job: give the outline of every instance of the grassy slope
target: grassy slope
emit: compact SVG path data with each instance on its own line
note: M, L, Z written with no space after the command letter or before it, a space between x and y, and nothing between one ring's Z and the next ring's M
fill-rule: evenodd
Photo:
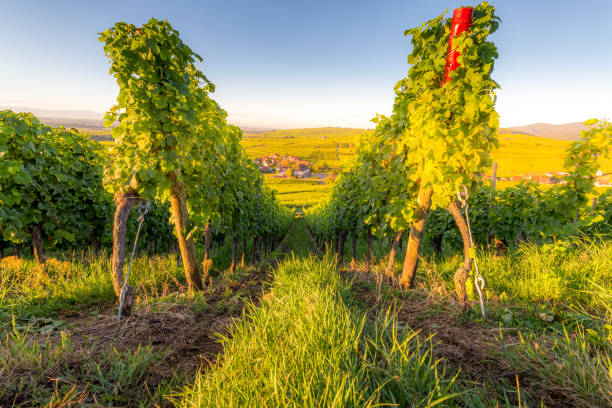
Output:
M148 256L138 256L134 261L129 279L136 296L134 315L116 326L116 299L110 276L110 257L104 252L97 256L89 253L83 259L55 254L66 261L50 258L44 268L29 260L22 260L13 256L0 259L0 406L93 406L169 406L162 403L167 392L186 381L192 381L198 367L214 360L220 348L215 333L239 316L246 302L261 295L266 266L239 268L232 274L226 269L229 265L230 245L214 245L212 253L214 267L212 272L214 284L207 287L204 292L189 293L185 284L184 271L175 254Z
M445 376L430 352L430 344L421 344L413 331L398 332L391 319L383 317L371 324L363 320L363 312L351 304L350 286L342 281L336 272L331 259L322 262L311 258L303 261L289 261L282 265L276 273L270 293L260 307L249 310L249 319L242 320L228 337L223 338L225 352L223 358L207 374L198 376L193 386L186 389L179 407L371 407L383 403L394 403L400 406L432 406L438 401L453 398L454 391L452 376Z
M453 296L454 288L453 276L463 259L452 252L441 258L424 257L417 272L416 290L391 295L391 301L399 300L403 311L401 319L407 321L409 326L436 334L439 356L469 375L466 379L481 383L488 398L503 400L516 398L515 374L520 381L523 403L527 397L532 402L525 406L539 406L540 399L548 406L604 407L612 403L612 242L605 241L577 242L572 248L550 245L540 246L525 244L508 254L501 256L480 253L478 257L480 270L487 282L487 320L482 319L476 302L466 313L458 312ZM375 271L384 270L389 242L374 242L375 255L378 260ZM357 292L367 291L366 299L374 297L376 277L372 275L365 286L357 285ZM365 256L365 243L360 240L358 247L358 259L362 263ZM467 289L473 302L477 300L470 279ZM397 255L396 274L400 272L403 253ZM345 247L345 260L349 259L350 250ZM491 362L493 366L481 365L483 361ZM493 380L485 386L486 379ZM377 306L370 301L370 308Z
M247 316L223 339L224 355L210 371L201 374L177 398L180 407L235 406L337 406L370 406L395 403L401 406L432 406L436 400L443 406L516 406L519 397L526 406L539 406L542 398L549 407L565 401L571 406L605 406L612 384L610 376L610 319L610 243L585 244L573 250L558 252L551 248L525 247L505 258L483 257L480 265L489 280L489 318L483 322L476 308L462 314L448 297L453 285L452 274L462 261L457 257L424 260L418 269L418 289L404 293L387 286L377 287L375 276L345 272L342 280L329 255L321 260L306 257L309 237L301 219L297 219L287 246L295 251L295 257L283 263L275 274L273 283L261 306L251 308ZM385 265L381 250L377 269ZM429 333L435 334L433 344L426 340ZM516 387L516 381L520 381L520 397Z
M228 335L220 324L213 329L224 333L224 353L215 365L195 378L198 351L186 357L182 353L211 338L212 333L202 336L202 326L183 342L169 343L166 336L147 346L154 339L145 332L126 348L123 341L104 340L114 335L113 326L94 341L104 341L104 351L77 340L78 322L58 320L68 310L94 322L87 331L113 322L108 258L90 259L88 265L58 263L44 271L28 263L0 274L0 405L10 402L1 398L15 395L19 402L42 405L70 394L70 401L97 399L101 403L132 406L151 406L188 383L176 400L179 406L365 406L392 401L404 406L425 406L447 396L440 406L516 406L515 374L520 378L522 396L538 407L540 398L547 398L549 407L566 400L570 406L593 407L612 403L611 353L612 243L580 244L574 249L527 246L503 257L479 256L480 269L488 280L488 320L481 320L477 307L463 314L449 298L453 285L452 276L461 261L457 255L439 259L423 258L417 274L418 288L405 294L385 285L379 288L374 274L364 282L354 281L363 275L347 271L341 280L330 256L321 260L307 257L314 244L302 219L298 217L284 246L289 259L280 266L259 307L249 306L248 319L242 319ZM226 287L220 277L205 294L187 294L182 284L182 270L173 256L136 260L132 278L140 304L136 318L127 321L138 325L117 335L120 340L145 328L167 329L174 339L207 316L218 316L226 308L238 308L246 294L229 290L238 278L230 276ZM374 248L381 268L389 243L377 242ZM194 361L177 375L172 361ZM395 304L403 314L385 314ZM494 371L481 361L495 362ZM427 339L430 333L435 335L433 344ZM363 260L364 245L358 248Z

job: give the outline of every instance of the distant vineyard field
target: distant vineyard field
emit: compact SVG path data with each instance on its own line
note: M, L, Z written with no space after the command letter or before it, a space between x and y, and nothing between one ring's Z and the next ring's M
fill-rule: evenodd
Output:
M277 192L276 197L281 204L294 207L308 208L317 204L326 199L331 192L332 188L332 184L308 179L282 179L267 175L265 181L267 185Z
M254 135L246 135L241 142L250 157L267 156L276 153L283 155L294 155L313 162L326 162L331 166L342 166L346 160L354 156L357 141L359 136L371 131L364 129L325 128L315 128L311 129L297 129L273 131ZM500 133L499 138L499 147L493 150L491 154L494 161L498 162L498 176L503 177L517 176L527 173L544 173L550 171L560 171L564 170L565 149L570 145L570 141L558 140L522 134ZM602 169L604 173L612 172L612 159L602 159Z
M355 149L359 136L371 131L366 129L332 128L314 128L310 129L300 129L278 130L256 134L245 134L241 142L250 158L272 155L276 153L282 155L294 155L314 163L325 162L333 167L342 167L344 163L355 155ZM503 177L517 176L527 173L544 173L548 171L560 171L564 170L565 149L570 145L570 141L558 140L524 134L500 133L499 138L499 147L491 152L493 160L498 162L498 176ZM607 173L612 172L612 159L602 159L602 172ZM97 135L101 132L86 130L93 135ZM101 142L110 145L112 142Z
M294 155L314 163L324 162L333 167L341 167L346 160L354 156L355 152L355 145L359 136L371 131L364 129L334 128L314 128L310 129L301 129L279 130L256 134L246 134L241 143L246 149L249 156L253 158L275 154L284 155Z

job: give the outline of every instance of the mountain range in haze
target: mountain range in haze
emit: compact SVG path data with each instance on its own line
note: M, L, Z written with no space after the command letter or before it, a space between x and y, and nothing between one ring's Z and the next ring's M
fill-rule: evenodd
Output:
M98 132L107 130L110 137L110 130L104 127L102 119L103 115L102 113L87 110L56 110L26 107L6 106L1 109L8 109L18 112L30 112L37 116L41 121L51 126L57 126L62 125L66 127L72 127L85 130L94 130ZM500 133L504 133L509 134L518 133L559 140L573 141L579 139L580 131L588 128L581 122L574 122L576 123L556 124L538 123L520 126L516 126L505 128L500 128ZM243 126L239 123L236 124L246 133L258 133L277 129L266 129L247 126Z

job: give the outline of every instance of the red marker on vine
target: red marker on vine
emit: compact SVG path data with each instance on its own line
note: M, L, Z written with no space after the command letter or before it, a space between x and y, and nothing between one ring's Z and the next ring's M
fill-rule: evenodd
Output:
M458 68L459 64L457 60L460 54L453 46L453 40L471 27L472 23L473 7L465 7L454 9L449 40L449 45L444 72L443 81L442 83L445 84L450 81L450 73Z

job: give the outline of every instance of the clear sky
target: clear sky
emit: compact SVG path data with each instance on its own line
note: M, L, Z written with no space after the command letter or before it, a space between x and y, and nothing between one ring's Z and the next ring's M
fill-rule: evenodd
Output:
M404 31L442 13L446 9L471 4L452 0L353 0L265 1L243 0L191 1L61 1L0 0L0 106L22 106L55 109L106 111L114 102L118 89L108 71L109 66L97 34L120 20L139 25L151 18L167 19L181 34L182 39L205 59L200 68L218 87L213 96L230 115L230 120L239 125L274 128L328 126L371 127L370 119L377 113L390 114L393 98L393 85L409 71L406 58L410 48L410 38L402 36ZM569 1L565 0L492 0L503 22L493 38L500 52L493 77L502 87L497 101L502 126L522 125L536 122L561 123L580 121L592 117L612 117L612 0Z

